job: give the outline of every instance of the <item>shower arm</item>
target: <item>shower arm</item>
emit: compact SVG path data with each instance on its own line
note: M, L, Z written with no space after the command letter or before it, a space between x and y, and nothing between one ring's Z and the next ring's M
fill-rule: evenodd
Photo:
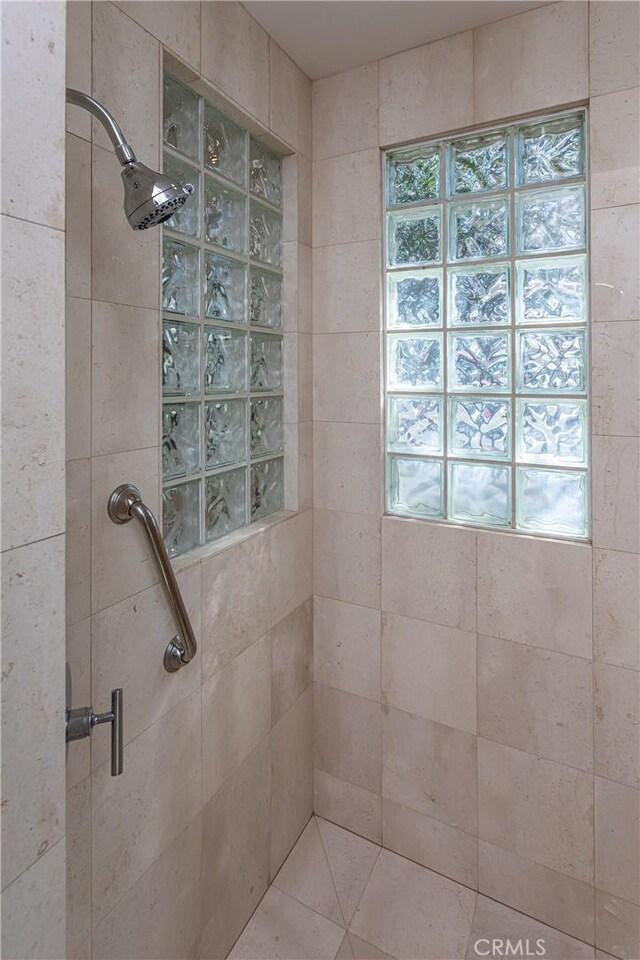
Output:
M114 147L117 158L123 166L137 160L133 150L128 143L119 125L109 111L100 103L88 95L72 88L66 88L66 101L85 109L101 122L107 133Z

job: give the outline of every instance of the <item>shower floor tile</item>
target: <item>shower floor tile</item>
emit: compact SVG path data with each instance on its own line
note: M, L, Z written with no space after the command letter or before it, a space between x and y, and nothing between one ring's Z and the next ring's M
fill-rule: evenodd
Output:
M475 960L505 955L490 951L492 939L520 941L523 950L535 952L538 939L544 940L544 960L593 960L594 948L484 897L430 870L320 818L313 816L229 955L229 960Z

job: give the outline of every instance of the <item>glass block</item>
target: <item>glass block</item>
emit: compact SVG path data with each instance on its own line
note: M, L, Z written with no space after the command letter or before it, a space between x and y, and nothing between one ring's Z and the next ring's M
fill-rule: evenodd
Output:
M412 459L397 457L388 457L387 504L390 513L436 517L443 517L443 465L441 461L434 460Z
M390 205L436 199L440 196L440 151L438 147L418 147L392 153L387 156L387 197Z
M210 105L205 103L204 130L204 165L240 185L245 187L246 153L246 137L244 131Z
M452 194L472 193L503 188L508 185L508 150L506 133L502 132L455 141L450 147L450 189Z
M584 184L561 189L521 193L517 195L518 250L522 253L569 249L585 246L585 199Z
M388 339L387 375L387 387L391 390L414 388L420 390L429 390L440 389L442 384L442 337L438 334L418 336L391 335Z
M475 398L454 398L450 399L450 452L452 456L505 460L510 458L510 401L506 400Z
M519 460L555 464L578 465L586 465L587 455L587 410L586 401L579 400L543 401L536 399L517 399L517 456Z
M283 459L275 459L252 465L251 470L251 521L254 522L276 512L283 509L284 497L283 472Z
M200 387L199 327L193 324L165 321L163 325L163 345L162 384L163 394L167 396L182 396L199 393Z
M450 388L455 391L490 391L502 392L510 389L510 365L509 334L487 334L474 336L453 334L449 338L449 374Z
M282 217L266 208L251 201L250 211L249 251L251 258L279 267L282 265Z
M246 337L244 333L221 328L205 327L205 389L207 393L228 392L240 392L246 389Z
M449 517L454 520L487 526L506 527L511 525L512 512L511 507L511 467L472 463L458 463L454 462L449 464Z
M280 328L282 324L282 279L279 275L252 267L250 271L250 322L264 326Z
M255 458L281 452L283 448L283 410L282 397L267 397L251 399L250 410L250 447L251 457Z
M443 433L442 398L421 397L415 396L387 396L387 447L391 452L437 455L443 453Z
M221 400L205 403L205 469L210 469L246 460L246 401L239 399L237 400Z
M211 542L245 525L246 521L246 490L247 470L243 468L219 474L205 479L205 532L206 542Z
M251 390L258 391L277 390L282 387L282 365L283 358L282 337L254 334L250 337L251 343Z
M189 89L171 76L165 74L163 80L163 136L165 143L197 162L199 157L199 98Z
M210 243L237 253L246 253L246 202L244 196L230 189L224 187L211 177L205 177L205 201L204 222L205 240Z
M508 200L504 198L460 204L450 204L449 209L449 256L451 260L462 260L501 257L508 253L509 241L509 223Z
M185 404L165 404L162 409L163 423L162 457L163 475L166 480L195 473L200 469L200 407L198 403L187 403Z
M199 250L191 245L163 236L163 265L162 270L163 310L188 315L199 316Z
M388 260L390 265L414 264L439 262L441 258L441 208L435 207L428 212L418 214L414 211L408 212L392 213L388 215Z
M504 325L509 323L511 310L510 303L509 266L504 264L473 269L469 268L454 268L449 271L449 326L478 325Z
M518 183L529 184L562 179L579 175L584 173L584 148L583 119L582 115L578 115L554 120L549 120L533 125L520 128L517 133Z
M205 313L206 317L241 323L245 321L245 304L246 266L242 263L205 250Z
M406 326L423 327L441 327L443 322L443 313L442 270L416 270L388 273L388 288L387 321L389 327L402 327Z
M251 193L264 199L277 206L282 206L282 182L281 157L269 150L262 144L251 138L250 146L249 188Z
M518 529L535 531L558 535L586 538L588 529L587 484L587 474L580 472L564 472L522 467L518 467L516 478L516 525Z
M580 393L586 391L586 331L582 329L561 331L539 330L518 333L518 389L528 392L569 392Z
M531 323L582 322L586 320L587 300L586 273L586 257L574 257L543 260L519 261L516 265L516 313L518 323Z
M175 557L192 549L199 544L200 505L200 481L197 480L163 489L163 534L166 547L170 557Z
M184 185L191 184L194 189L189 200L172 215L169 219L165 221L165 225L176 231L196 237L199 235L200 183L200 175L197 170L173 155L165 151L163 162L164 173L176 181Z

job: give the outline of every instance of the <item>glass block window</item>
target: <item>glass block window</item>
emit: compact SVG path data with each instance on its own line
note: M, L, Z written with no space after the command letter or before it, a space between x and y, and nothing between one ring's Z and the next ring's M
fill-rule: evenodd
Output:
M163 528L167 548L174 557L283 509L282 191L281 159L179 81L165 74L163 116L164 170L195 187L193 197L163 226L162 308L163 312L162 411Z
M589 533L588 460L588 302L586 204L585 111L574 111L386 152L386 296L385 300L386 492L388 513L551 536L586 539Z

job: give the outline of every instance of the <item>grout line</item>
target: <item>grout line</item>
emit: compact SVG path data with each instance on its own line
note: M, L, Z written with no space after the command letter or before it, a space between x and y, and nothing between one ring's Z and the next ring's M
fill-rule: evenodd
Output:
M329 873L339 910L342 917L344 927L346 932L348 924L341 903L331 868L331 864L329 858L315 814L313 818L315 823L315 827L318 835Z

